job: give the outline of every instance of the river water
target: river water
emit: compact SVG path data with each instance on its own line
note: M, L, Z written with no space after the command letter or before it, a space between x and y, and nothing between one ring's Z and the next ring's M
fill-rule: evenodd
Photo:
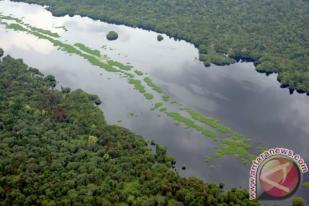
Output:
M163 34L165 40L157 42L157 33L127 26L109 24L85 17L75 16L55 17L42 6L6 1L0 1L0 12L6 15L11 14L34 26L61 33L61 39L70 43L80 42L90 47L100 50L102 54L124 63L129 63L150 76L152 80L167 92L173 100L208 116L216 118L226 126L250 138L252 143L268 147L287 147L299 153L309 164L309 97L303 94L290 94L288 89L281 89L275 74L268 76L256 72L253 64L242 62L227 66L215 66L205 67L198 59L198 51L193 45L184 41L178 41ZM123 126L143 136L167 147L169 154L176 157L178 171L185 176L197 176L211 182L224 182L227 188L236 187L247 187L249 175L249 165L243 165L238 159L227 157L206 162L205 155L214 155L214 143L198 133L176 124L158 111L151 111L151 103L129 85L126 79L114 73L110 73L90 64L86 60L74 55L70 55L58 50L49 42L24 33L7 30L0 25L0 47L4 49L5 53L17 58L22 58L28 65L39 68L42 73L55 75L60 85L70 87L74 89L80 88L89 93L97 94L103 101L102 107L106 119L109 124L115 124ZM111 30L118 32L120 38L115 41L106 41L105 34ZM308 190L300 188L297 193L309 202ZM280 202L273 202L279 205L290 205L291 199ZM186 163L187 169L183 171L179 168ZM304 179L309 182L309 176L305 174ZM67 31L60 27L65 26Z

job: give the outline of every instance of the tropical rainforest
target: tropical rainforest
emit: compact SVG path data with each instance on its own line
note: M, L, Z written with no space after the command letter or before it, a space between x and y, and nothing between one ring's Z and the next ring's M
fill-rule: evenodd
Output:
M254 62L257 70L268 74L276 72L282 87L289 87L292 91L296 89L299 93L309 92L309 5L307 0L222 0L129 0L74 0L70 1L60 0L14 0L47 5L55 15L78 14L105 21L150 29L167 34L178 39L183 39L195 44L199 51L201 60L207 65L211 63L219 65L230 64L241 59Z
M186 178L179 176L175 168L176 159L167 155L166 149L161 145L151 144L128 130L117 126L109 125L105 122L102 111L97 107L103 102L95 95L88 94L80 90L72 91L68 88L60 88L57 84L55 77L51 75L44 76L39 70L25 65L21 59L15 59L9 56L0 59L0 201L0 205L40 205L44 206L65 205L86 205L108 206L113 205L124 206L128 205L137 206L177 206L186 205L190 206L217 205L225 206L230 205L256 206L261 204L255 201L249 201L247 191L240 189L224 190L224 184L217 185L204 182L196 178L190 177ZM0 49L0 57L4 51Z

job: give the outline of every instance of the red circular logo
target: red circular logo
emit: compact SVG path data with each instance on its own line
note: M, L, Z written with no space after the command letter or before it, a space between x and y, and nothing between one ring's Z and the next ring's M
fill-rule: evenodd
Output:
M277 198L282 198L286 197L290 195L296 191L300 183L301 179L301 174L299 169L295 162L287 158L283 157L274 157L266 162L262 167L260 171L259 182L260 180L261 189L267 194L272 197Z

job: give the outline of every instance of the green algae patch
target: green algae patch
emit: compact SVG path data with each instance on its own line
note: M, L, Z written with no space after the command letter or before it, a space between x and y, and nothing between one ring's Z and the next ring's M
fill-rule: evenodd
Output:
M99 58L98 53L100 51L96 51L80 43L76 43L74 46L69 44L64 43L45 34L49 32L47 32L42 29L36 28L26 24L20 23L24 25L29 29L25 28L19 24L14 23L9 25L5 24L7 29L12 29L18 31L23 31L33 35L41 39L44 39L50 41L54 46L59 48L61 50L66 52L70 54L75 54L80 56L87 60L92 64L99 67L104 69L109 72L122 72L119 69L123 69L126 66L120 63L118 64L114 61L104 62ZM6 17L11 20L11 19L17 21L12 17ZM118 69L114 68L113 65L117 65ZM132 73L128 76L132 77ZM96 53L96 55L93 54Z
M109 72L119 72L121 71L114 68L110 65L109 64L104 62L96 56L90 54L82 53L80 50L69 44L64 43L58 40L48 37L37 32L35 32L31 31L30 33L38 37L39 38L48 40L56 47L60 48L61 50L66 52L70 54L75 54L80 56L85 59L90 63L93 65L97 66Z
M99 57L101 57L100 51L91 48L81 43L76 43L72 45L64 43L50 36L59 37L51 32L46 30L33 27L27 24L23 24L21 20L8 16L0 16L3 19L12 20L20 22L20 24L14 23L9 24L1 22L5 24L7 29L11 29L17 31L23 31L31 34L41 39L49 40L53 45L61 50L66 52L70 54L74 54L78 55L87 60L91 64L99 67L104 69L109 72L116 72L123 73L126 77L130 78L129 81L130 84L134 85L134 88L144 95L144 96L148 101L154 98L154 96L146 91L140 80L134 80L134 75L130 73L126 72L132 69L132 65L126 65L116 61L111 60L105 61L107 62L102 61Z
M166 114L177 122L181 123L185 125L189 128L190 128L194 129L198 131L203 135L212 138L216 138L217 136L218 135L214 132L210 130L208 130L199 125L195 123L195 121L180 114L181 113L173 112L167 112Z
M162 102L159 102L155 103L154 107L152 109L154 110L159 108L164 104Z
M204 158L206 162L210 162L212 159L213 161L213 157L209 156L205 156Z
M139 76L142 76L143 74L143 72L138 70L133 71Z
M231 132L231 129L229 128L227 128L222 125L215 119L207 117L200 113L192 111L193 110L187 109L186 110L190 115L193 119L204 124L216 129L223 133L227 133Z
M309 182L305 182L304 181L303 186L305 189L309 189Z
M10 23L12 24L7 24L6 27L7 29L11 29L15 31L28 31L28 30L19 24L15 23Z
M131 65L123 64L114 60L100 59L101 55L99 51L88 47L81 43L76 43L73 45L65 43L54 37L57 36L38 28L25 24L20 20L13 17L4 17L0 15L0 19L14 20L14 21L18 22L9 24L5 22L0 22L0 23L5 25L7 29L11 29L17 31L23 31L33 35L41 39L47 40L59 49L69 54L75 54L87 60L91 64L99 67L109 72L117 72L124 75L128 80L129 83L148 100L154 99L154 96L147 91L149 88L160 94L163 102L158 102L155 104L153 109L160 109L159 111L166 114L171 119L175 121L177 125L180 124L184 125L202 134L203 136L211 138L220 143L221 147L216 153L216 157L221 157L225 155L231 155L237 157L246 163L254 157L249 151L252 148L248 141L248 139L237 135L229 138L217 140L217 132L204 128L203 124L207 125L223 133L233 132L228 128L226 128L214 119L206 117L203 115L185 108L180 110L186 111L191 117L187 117L175 112L169 112L165 106L164 108L164 103L170 101L170 96L164 94L162 90L155 84L152 81L149 77L146 77L141 80L135 79L135 73L139 76L145 75L139 70L131 71L132 67ZM147 90L146 90L145 86L147 86ZM172 103L176 105L176 102Z
M28 27L28 29L32 31L37 32L54 37L58 38L61 36L58 33L52 32L48 30L43 29L35 27L30 26L32 25L26 24L19 19L11 16L6 16L0 15L0 19L14 21L18 23L18 24L15 23L9 24L7 28L10 29L22 31L29 31L23 27L24 26ZM22 23L23 26L21 26Z
M47 35L57 38L61 37L60 36L58 33L52 32L51 31L39 28L33 27L29 25L27 25L31 30L37 32Z
M230 155L235 157L241 159L243 163L248 163L255 158L255 155L254 155L248 151L254 147L249 143L248 138L246 138L238 134L234 134L234 135L228 138L222 139L220 141L221 148L217 151L215 157L220 158L226 155Z
M134 74L129 73L121 70L118 71L127 77L133 79L135 77Z
M261 146L257 146L259 147L256 147L257 152L261 154L262 153L265 151L266 151L266 147Z
M122 70L126 71L130 71L133 67L134 66L123 64L122 63L112 60L108 60L108 64L112 66L114 66Z
M62 29L66 32L69 30L64 26L55 26L56 29Z
M149 77L145 77L144 80L145 83L151 88L158 93L162 94L160 93L162 93L161 87L160 89L156 84L155 85Z
M202 128L200 131L203 136L209 137L214 139L217 138L217 134L214 132L210 130Z
M149 100L153 99L155 97L151 94L149 93L145 93L143 94L146 99Z
M163 95L162 98L162 100L166 102L169 101L170 98L171 97L167 95Z
M167 108L163 107L165 108L162 108L158 111L162 112L166 112L167 110Z
M19 23L22 23L22 20L19 19L11 16L0 15L0 19L7 20L15 21Z
M81 43L75 43L74 46L78 47L78 48L86 53L99 57L101 57L101 54L99 50L89 48L89 47Z
M116 69L107 63L103 62L102 60L95 56L87 54L82 53L73 47L74 49L78 51L79 52L75 53L87 60L93 65L97 66L109 72L120 72L120 70ZM70 47L68 48L73 48L69 45L65 45L68 46Z
M140 80L133 79L129 79L129 84L133 85L135 89L139 91L139 92L143 94L144 93L146 92L145 88L142 84Z

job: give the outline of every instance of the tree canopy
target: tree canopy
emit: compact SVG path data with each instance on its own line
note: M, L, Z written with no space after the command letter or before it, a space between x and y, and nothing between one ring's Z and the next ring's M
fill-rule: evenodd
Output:
M157 34L157 40L160 41L161 41L165 38L163 36L159 34L158 36Z
M110 40L116 40L118 37L118 33L114 31L110 31L106 36L107 39Z
M141 137L121 127L109 125L105 122L102 111L96 106L99 102L97 96L86 93L80 90L72 91L68 88L56 89L56 79L51 75L44 76L38 69L29 67L20 60L5 55L0 61L0 205L6 206L13 205L35 205L54 206L58 205L137 206L180 206L237 205L256 206L260 204L256 201L249 201L247 191L240 189L225 191L222 185L210 184L193 177L185 178L180 176L174 169L175 159L167 155L165 147L148 143Z
M229 64L241 59L254 62L258 71L267 73L278 72L278 79L284 87L288 86L292 89L296 89L300 92L309 92L309 29L308 25L309 19L309 2L305 0L283 0L279 1L271 0L170 0L129 0L74 0L70 1L60 0L14 0L47 5L55 15L78 14L114 23L125 24L150 29L167 34L173 37L186 40L196 45L200 53L200 58L207 66L211 63L220 65Z

